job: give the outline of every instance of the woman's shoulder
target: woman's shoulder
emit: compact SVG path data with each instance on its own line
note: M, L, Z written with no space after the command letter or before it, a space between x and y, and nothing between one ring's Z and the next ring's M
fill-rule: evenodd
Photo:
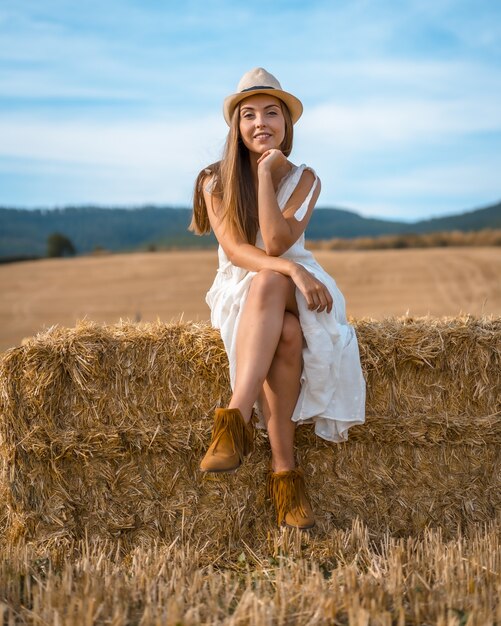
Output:
M310 189L320 183L319 178L314 168L307 164L303 163L293 167L294 176L297 187L306 189Z
M291 168L290 175L296 177L298 181L302 179L308 180L311 184L318 176L314 168L306 163L302 163L297 165L289 161L292 167Z
M205 171L205 175L202 181L202 184L204 189L207 193L211 194L213 193L216 182L216 177L214 173L207 169Z
M301 171L303 173L305 172L310 173L306 175L313 175L315 178L317 175L315 170L311 165L304 163L300 164L302 165L297 166Z
M220 162L217 162L207 166L201 170L197 177L200 183L200 185L207 193L212 194L214 190L218 180L220 172Z

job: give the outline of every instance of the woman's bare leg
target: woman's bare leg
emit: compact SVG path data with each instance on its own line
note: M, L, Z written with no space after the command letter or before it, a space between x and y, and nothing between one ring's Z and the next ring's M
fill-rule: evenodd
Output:
M296 425L291 419L300 391L300 379L302 367L302 351L303 337L298 318L292 313L286 312L279 343L266 379L259 397L260 403L267 426L272 454L272 467L274 472L287 471L295 468L294 445L294 440Z
M262 388L269 371L282 334L286 309L297 314L297 307L295 297L295 285L289 277L271 270L262 270L255 275L252 281L239 324L236 351L236 374L234 388L229 408L239 408L246 422L250 419L253 406Z

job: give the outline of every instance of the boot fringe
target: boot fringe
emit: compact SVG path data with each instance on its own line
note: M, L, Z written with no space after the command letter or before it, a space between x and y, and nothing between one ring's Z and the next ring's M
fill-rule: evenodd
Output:
M306 516L307 514L301 502L301 492L305 490L304 476L303 471L299 468L288 471L275 473L269 472L267 479L267 492L268 496L274 503L276 509L278 526L280 526L285 519L286 514L293 509L297 509L301 515Z
M245 456L252 452L254 445L255 429L251 423L246 424L239 409L216 409L214 425L212 430L211 445L215 443L215 447L222 436L225 432L230 438L235 452L242 463Z

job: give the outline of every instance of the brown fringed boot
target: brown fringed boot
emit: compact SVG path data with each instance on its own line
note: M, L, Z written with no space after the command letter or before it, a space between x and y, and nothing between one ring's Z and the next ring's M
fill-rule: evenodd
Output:
M274 503L277 514L277 520L278 526L283 525L303 529L307 529L312 528L315 524L315 518L307 496L303 470L297 466L295 469L287 471L277 472L270 471L267 478L267 492L268 496Z
M200 464L201 472L233 472L241 465L245 456L253 450L255 429L253 425L254 417L246 424L239 409L216 409L210 446Z

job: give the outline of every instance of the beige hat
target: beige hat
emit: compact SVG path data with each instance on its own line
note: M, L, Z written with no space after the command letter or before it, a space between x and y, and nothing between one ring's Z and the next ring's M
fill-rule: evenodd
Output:
M224 118L229 126L231 123L231 117L238 103L251 95L260 94L269 94L278 98L286 104L290 112L293 124L299 119L303 111L303 107L301 101L291 94L283 90L278 80L263 68L254 68L243 75L237 87L237 93L231 95L225 98L223 108Z

